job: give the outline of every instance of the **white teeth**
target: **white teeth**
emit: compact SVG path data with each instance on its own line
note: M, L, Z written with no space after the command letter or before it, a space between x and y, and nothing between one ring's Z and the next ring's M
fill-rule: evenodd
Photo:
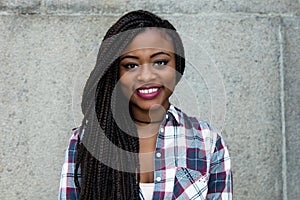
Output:
M148 89L139 89L138 91L143 94L147 94L157 92L158 90L158 88L152 88Z

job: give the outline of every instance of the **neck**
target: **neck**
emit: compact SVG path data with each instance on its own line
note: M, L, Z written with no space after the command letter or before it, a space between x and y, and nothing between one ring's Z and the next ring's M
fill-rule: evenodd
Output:
M152 124L161 123L162 119L157 121L144 121L133 118L133 120L137 123L148 124Z
M168 106L154 106L150 108L152 109L147 110L143 110L133 105L131 107L131 112L132 118L136 124L144 125L153 124L160 124L162 121L167 110L169 106L169 103Z

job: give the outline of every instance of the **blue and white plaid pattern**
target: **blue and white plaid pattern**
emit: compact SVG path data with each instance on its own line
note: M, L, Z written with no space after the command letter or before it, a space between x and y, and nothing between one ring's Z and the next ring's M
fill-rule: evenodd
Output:
M232 175L231 171L230 158L222 137L219 133L210 127L207 123L200 121L195 118L186 115L178 109L171 105L160 127L156 146L155 159L154 163L155 167L154 178L155 184L153 196L153 200L160 199L195 199L203 200L207 199L222 200L228 200L232 199ZM59 199L64 199L73 200L78 199L79 194L74 184L74 174L76 146L78 135L77 128L70 140L70 144L66 154L65 162L62 171L59 195Z

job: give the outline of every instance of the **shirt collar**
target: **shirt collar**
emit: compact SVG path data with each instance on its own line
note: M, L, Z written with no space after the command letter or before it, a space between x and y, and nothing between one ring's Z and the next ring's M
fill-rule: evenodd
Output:
M170 106L167 112L168 113L172 114L178 125L179 123L180 125L180 110L176 108L173 104L170 104Z

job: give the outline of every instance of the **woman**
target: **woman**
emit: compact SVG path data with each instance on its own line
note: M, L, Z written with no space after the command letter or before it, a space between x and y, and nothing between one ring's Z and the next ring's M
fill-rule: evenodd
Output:
M232 199L232 181L229 155L221 135L207 124L185 114L169 102L169 98L184 71L185 65L183 44L175 28L168 22L149 12L140 10L131 12L123 16L108 30L100 47L95 68L91 73L84 90L82 104L84 118L80 127L75 129L68 148L62 172L60 187L59 199Z

